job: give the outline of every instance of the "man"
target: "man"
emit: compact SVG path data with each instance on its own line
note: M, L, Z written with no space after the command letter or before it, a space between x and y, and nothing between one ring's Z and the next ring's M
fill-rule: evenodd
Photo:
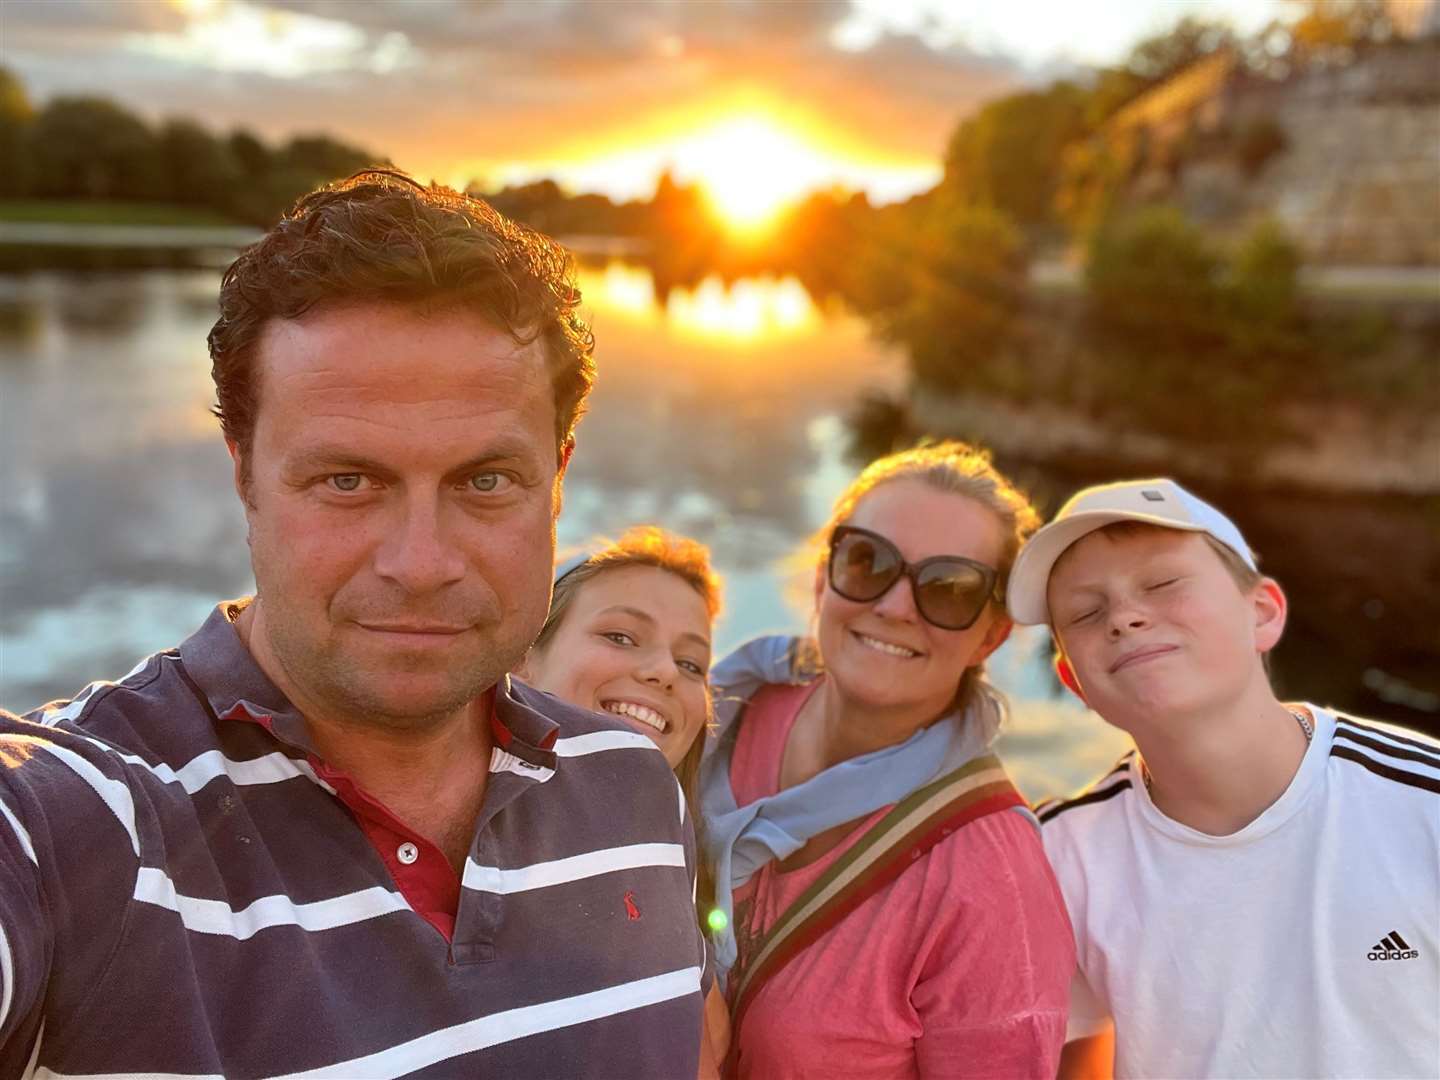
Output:
M93 684L73 701L0 722L0 1010L0 1073L239 1075L693 1076L697 1068L706 961L693 910L694 840L674 778L648 738L508 680L548 610L556 518L576 420L593 376L592 345L563 250L469 198L375 171L315 193L226 272L210 342L220 417L247 521L257 595L220 606L194 636L115 683Z
M1092 487L1076 495L1023 549L1011 577L1007 600L1016 622L1049 624L1057 642L1061 677L1106 721L1128 732L1138 748L1084 795L1040 809L1045 845L1066 899L1076 936L1078 967L1062 1076L1213 1077L1440 1076L1440 744L1306 704L1277 701L1263 662L1284 630L1287 601L1277 582L1263 576L1237 527L1220 512L1167 479Z

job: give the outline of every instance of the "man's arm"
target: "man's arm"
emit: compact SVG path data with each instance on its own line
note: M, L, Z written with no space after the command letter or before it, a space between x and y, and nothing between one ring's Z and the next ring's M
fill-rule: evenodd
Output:
M16 792L7 785L0 784L0 1073L17 1076L24 1069L39 1027L41 1002L51 961L53 942L41 899L38 859L30 833L17 810ZM0 766L12 770L21 765L0 738Z
M138 865L133 798L121 779L123 767L114 756L93 749L83 738L56 728L39 725L0 710L0 1076L25 1075L47 1000L57 994L57 980L70 988L89 988L110 955L122 926L125 906L133 892ZM48 1016L52 1031L67 1022L65 1016ZM66 956L64 972L55 967L56 955Z

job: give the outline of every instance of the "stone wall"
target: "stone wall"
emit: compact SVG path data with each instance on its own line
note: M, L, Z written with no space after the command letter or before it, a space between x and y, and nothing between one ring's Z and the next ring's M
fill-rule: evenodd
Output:
M1440 266L1440 40L1432 38L1374 49L1349 64L1311 70L1281 81L1246 77L1221 56L1206 59L1141 98L1117 115L1105 136L1112 146L1131 145L1142 136L1148 145L1128 193L1133 200L1175 200L1190 216L1222 234L1239 234L1264 217L1274 217L1296 238L1311 261L1331 265ZM1246 174L1233 149L1240 132L1262 121L1277 125L1286 143L1254 177Z
M1378 51L1346 67L1311 72L1279 87L1238 91L1232 104L1237 123L1266 110L1286 133L1288 148L1271 162L1246 194L1246 217L1273 215L1298 239L1311 259L1320 263L1380 265L1440 265L1440 46L1413 43Z

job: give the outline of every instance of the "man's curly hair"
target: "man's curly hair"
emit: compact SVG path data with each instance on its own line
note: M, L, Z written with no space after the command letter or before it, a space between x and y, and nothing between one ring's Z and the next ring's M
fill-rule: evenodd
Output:
M246 474L260 395L255 362L256 344L269 320L295 318L324 305L387 303L467 311L511 335L519 346L542 340L555 397L557 451L570 440L594 378L593 335L577 311L580 300L572 258L558 243L502 216L484 202L436 184L427 188L399 171L374 169L325 186L300 199L282 221L236 259L223 276L219 300L220 314L208 337L218 404L213 408L226 438L239 446Z

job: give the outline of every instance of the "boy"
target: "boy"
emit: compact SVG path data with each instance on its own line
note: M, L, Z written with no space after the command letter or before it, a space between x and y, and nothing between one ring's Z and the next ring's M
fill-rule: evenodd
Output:
M1062 680L1107 722L1130 733L1137 748L1081 796L1041 808L1045 844L1067 902L1076 936L1078 966L1062 1076L1097 1075L1112 1068L1117 1076L1182 1077L1440 1076L1440 742L1389 731L1313 705L1280 703L1269 685L1264 659L1285 628L1286 599L1277 582L1263 576L1235 524L1170 480L1143 480L1089 488L1072 498L1020 553L1009 583L1008 605L1016 622L1051 626Z

